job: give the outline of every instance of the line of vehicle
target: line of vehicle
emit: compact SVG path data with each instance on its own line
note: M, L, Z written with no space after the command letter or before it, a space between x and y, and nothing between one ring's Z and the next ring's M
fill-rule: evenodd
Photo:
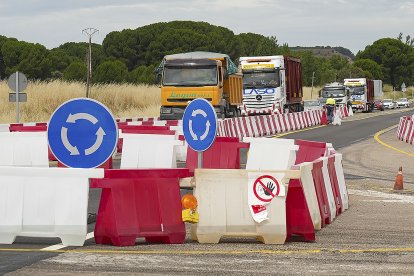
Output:
M394 147L386 143L379 138L380 136L381 135L397 127L398 127L398 125L394 125L392 126L387 128L379 131L374 135L374 139L380 144L388 148L409 156L414 157L414 154L410 153L407 152L400 149Z
M266 254L280 255L301 254L339 253L346 254L369 253L404 253L414 252L414 247L407 247L405 248L370 248L348 249L330 249L326 248L310 249L284 250L273 250L269 249L263 250L131 250L102 250L98 249L94 250L82 249L65 250L61 249L57 250L48 250L24 248L0 248L0 252L43 252L59 253L92 254L121 254L139 255L141 254L150 255L211 255L215 254L220 255L231 255Z

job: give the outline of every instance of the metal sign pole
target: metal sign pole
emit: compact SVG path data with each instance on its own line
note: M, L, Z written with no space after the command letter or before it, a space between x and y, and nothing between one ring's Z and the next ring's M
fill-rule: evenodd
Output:
M202 168L203 156L203 152L199 151L201 152L198 152L198 168Z
M19 123L19 73L20 72L16 71L16 122Z

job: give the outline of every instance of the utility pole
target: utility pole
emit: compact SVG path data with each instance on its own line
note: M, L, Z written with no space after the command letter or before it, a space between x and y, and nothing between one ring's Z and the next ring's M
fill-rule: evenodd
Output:
M94 28L85 28L87 29L83 29L82 32L83 33L87 35L89 39L89 48L87 58L87 76L86 93L86 97L89 98L90 87L92 75L92 59L91 55L92 55L91 45L91 41L92 37L95 33L99 32L99 30Z
M312 83L311 94L311 99L313 99L313 98L312 94L313 95L314 81L315 72L313 70L312 77Z

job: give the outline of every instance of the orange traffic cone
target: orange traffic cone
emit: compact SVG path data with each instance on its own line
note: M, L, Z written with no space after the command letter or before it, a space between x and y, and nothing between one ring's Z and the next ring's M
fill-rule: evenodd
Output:
M348 108L346 103L344 106L344 117L348 117L349 116L348 113Z
M394 190L403 190L403 177L402 168L400 165L399 170L397 174L394 186Z
M328 125L328 121L326 112L327 111L323 110L321 118L321 120L320 124L323 125Z

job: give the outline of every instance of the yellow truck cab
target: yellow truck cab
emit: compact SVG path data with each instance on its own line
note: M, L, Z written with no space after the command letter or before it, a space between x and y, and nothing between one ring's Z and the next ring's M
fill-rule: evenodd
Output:
M156 76L161 86L161 100L160 119L164 120L181 119L185 109L189 102L198 98L203 98L207 100L215 107L218 118L232 117L240 115L240 111L239 107L242 101L242 78L241 74L237 74L237 68L227 55L223 54L207 52L192 52L165 56L156 72Z

